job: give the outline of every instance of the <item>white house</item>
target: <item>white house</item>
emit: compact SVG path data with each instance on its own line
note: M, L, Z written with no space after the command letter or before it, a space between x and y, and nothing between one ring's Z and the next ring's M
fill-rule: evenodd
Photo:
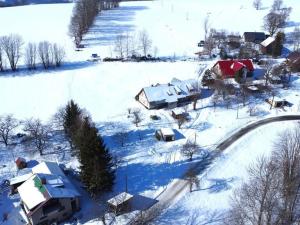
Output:
M193 79L186 80L182 81L178 79L173 78L171 82L167 84L158 84L143 88L134 98L138 101L148 109L170 108L174 108L183 104L191 102L196 98L199 98L200 92L197 81Z

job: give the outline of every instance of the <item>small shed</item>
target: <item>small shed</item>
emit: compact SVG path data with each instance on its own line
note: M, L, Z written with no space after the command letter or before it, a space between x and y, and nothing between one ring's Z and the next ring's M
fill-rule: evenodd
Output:
M167 142L172 141L176 140L175 139L175 134L173 130L169 128L162 128L158 130L155 133L155 135L158 140L162 140Z
M188 116L188 112L187 114L184 110L178 109L174 109L173 111L172 109L172 114L171 114L174 119L184 119Z
M18 157L15 162L17 167L19 170L23 169L27 167L27 164L26 159L22 158L23 157Z
M107 203L110 211L112 211L116 213L117 214L119 214L125 211L130 209L130 201L133 197L134 196L126 192L123 192L108 200Z
M268 37L268 38L261 42L261 52L264 54L272 54L273 48L274 48L275 38L273 37Z

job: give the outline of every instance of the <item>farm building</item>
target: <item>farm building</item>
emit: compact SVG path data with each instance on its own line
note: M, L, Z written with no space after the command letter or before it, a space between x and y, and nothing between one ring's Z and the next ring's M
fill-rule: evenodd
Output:
M175 78L168 84L158 84L143 88L136 96L135 99L138 101L148 109L172 108L192 102L195 98L199 98L200 92L198 89L198 85L197 81L193 79L187 80L182 81Z
M167 142L170 141L174 141L175 139L175 134L173 130L169 128L162 128L158 130L155 133L155 135L158 140L162 140Z
M300 72L300 52L292 52L292 54L291 52L287 58L287 63L290 67L293 72Z
M244 33L243 37L245 42L248 43L260 44L262 42L266 39L266 36L264 32L244 32Z
M237 75L238 77L246 79L247 77L251 77L254 70L254 67L251 59L245 59L243 60L221 60L219 61L213 66L212 71L216 76L224 79L227 78L235 78Z
M171 114L174 119L186 119L188 117L188 113L181 109L174 109Z
M269 37L259 44L261 45L260 49L261 47L261 52L264 54L272 54L274 44L275 40L275 38L273 37Z
M22 183L17 189L21 199L21 205L29 223L33 225L40 224L50 224L62 221L70 217L74 212L79 210L79 199L80 195L68 179L60 168L57 163L51 162L43 162L32 168L31 174L29 173L20 177L14 178L16 183Z
M130 209L130 201L133 197L134 196L130 194L125 192L123 192L108 200L107 203L110 211L115 212L113 213L119 214Z

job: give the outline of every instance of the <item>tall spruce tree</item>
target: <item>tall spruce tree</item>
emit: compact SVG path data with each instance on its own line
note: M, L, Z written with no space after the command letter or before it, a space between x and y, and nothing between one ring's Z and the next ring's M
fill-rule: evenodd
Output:
M283 46L285 38L285 34L282 32L278 32L276 35L273 47L272 54L273 57L277 57L281 55L282 53Z
M66 134L70 144L71 148L74 149L73 137L76 133L80 126L82 114L82 111L78 105L72 100L70 101L69 101L65 108L64 119L64 125L63 123L65 134Z
M82 122L80 129L79 128L75 137L74 136L74 141L76 146L79 150L79 160L81 164L81 178L82 182L86 185L88 191L93 195L94 195L103 191L110 191L114 183L115 175L115 171L111 168L113 167L112 158L101 136L99 135L95 126L88 117L85 117Z

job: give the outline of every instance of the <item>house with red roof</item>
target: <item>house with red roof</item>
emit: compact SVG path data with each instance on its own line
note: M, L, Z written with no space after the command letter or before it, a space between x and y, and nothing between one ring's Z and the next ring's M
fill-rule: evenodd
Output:
M252 74L254 70L254 68L252 60L248 59L242 59L240 60L221 60L216 63L212 68L212 72L219 78L224 78L222 79L231 78L237 78L237 77L246 79L248 77L252 76Z

